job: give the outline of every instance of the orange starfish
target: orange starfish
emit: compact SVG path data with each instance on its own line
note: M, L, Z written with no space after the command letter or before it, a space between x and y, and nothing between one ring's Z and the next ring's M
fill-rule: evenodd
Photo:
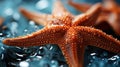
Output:
M22 47L35 46L42 45L40 46L47 44L57 44L60 48L62 50L63 54L65 57L69 66L70 67L83 67L84 57L84 51L85 47L89 45L94 46L110 51L117 53L120 53L120 42L108 35L99 30L90 27L86 27L93 25L99 15L101 11L101 5L99 4L94 5L93 7L89 9L86 13L76 16L71 15L68 11L64 8L59 0L57 0L54 5L53 12L52 10L52 15L46 16L46 15L42 15L43 21L47 21L44 23L47 24L44 28L38 31L26 36L14 38L8 38L3 40L3 43L12 46L17 46ZM45 16L47 17L45 19ZM50 18L50 19L48 18L49 16Z
M0 17L0 31L6 29L8 27L4 26L3 27L4 18Z
M3 18L0 17L0 26L2 26L3 22Z
M119 34L120 36L120 9L119 5L118 5L113 1L115 0L105 0L103 1L103 5L102 9L103 9L101 14L98 19L96 25L96 27L100 29L105 30L112 28L118 36ZM82 12L86 12L92 5L91 4L87 4L81 3L83 4L72 2L72 0L69 0L69 4L76 8L77 9Z
M2 25L4 20L1 16L0 18L0 28L2 28Z

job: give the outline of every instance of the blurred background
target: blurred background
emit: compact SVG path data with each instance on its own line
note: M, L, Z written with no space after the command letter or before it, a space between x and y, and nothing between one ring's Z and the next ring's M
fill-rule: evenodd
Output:
M36 46L27 48L13 47L8 46L3 44L2 41L4 38L13 37L30 34L31 33L35 31L39 30L44 27L43 26L37 25L34 22L34 21L26 19L21 13L20 15L19 8L22 7L23 7L30 11L34 11L40 13L45 13L50 14L53 6L53 4L55 0L0 0L0 17L4 20L2 24L0 26L0 67L68 67L67 63L66 65L66 61L64 58L61 51L58 46L54 46L49 44L45 46ZM96 47L88 46L85 51L85 55L84 60L85 58L84 65L86 67L120 67L120 55L115 54ZM62 0L63 5L64 3L65 8L69 10L71 13L76 15L81 13L69 5L68 6L67 0ZM94 4L98 2L102 2L102 0L72 0L75 2L81 3L85 3ZM120 0L116 0L116 1L119 5L120 1Z

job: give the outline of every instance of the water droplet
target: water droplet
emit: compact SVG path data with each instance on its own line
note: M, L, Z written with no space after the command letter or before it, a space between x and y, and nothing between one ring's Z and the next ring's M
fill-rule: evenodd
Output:
M0 33L0 36L4 35L2 34L4 33Z
M4 57L4 54L2 54L1 58L3 61Z
M18 65L15 63L13 63L11 62L10 64L14 66Z
M89 55L93 56L97 54L96 53L92 53Z
M12 22L10 28L11 32L13 36L16 34L18 30L17 29L18 25L17 22Z
M30 26L31 25L35 25L35 22L33 21L29 21Z
M1 48L2 50L6 50L5 49L2 45Z
M27 32L29 30L25 29L24 32Z
M41 0L36 3L36 8L40 10L44 9L48 7L48 0Z
M35 56L40 59L43 57L41 56Z
M49 49L50 50L54 49L53 48L52 45Z
M29 57L35 57L37 54L38 53L34 53L34 54Z
M36 24L35 27L34 25L35 31L39 30L39 28Z
M114 60L112 61L119 59L119 57L120 56L116 55L112 57L107 60Z
M20 67L29 67L29 63L25 61L23 61L19 63Z
M60 67L64 67L64 65L60 65Z
M5 12L6 15L12 15L13 13L13 12L12 8L6 8L4 12Z
M43 47L38 48L41 49L43 49Z
M21 59L17 59L15 60L21 61Z
M17 56L21 57L25 56L24 55L16 53L15 53Z
M50 65L52 66L50 67L58 67L58 62L54 60L52 60Z
M19 13L15 13L14 12L13 17L15 20L19 20L20 18L20 17Z
M23 33L25 35L29 34L29 33L28 29L25 29Z

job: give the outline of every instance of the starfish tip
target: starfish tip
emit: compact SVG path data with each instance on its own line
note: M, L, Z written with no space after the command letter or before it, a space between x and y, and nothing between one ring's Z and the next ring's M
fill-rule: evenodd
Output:
M19 10L20 13L25 13L27 11L22 7L20 7Z
M8 38L3 40L3 44L11 45L10 44L9 42L11 42L11 40L12 39Z

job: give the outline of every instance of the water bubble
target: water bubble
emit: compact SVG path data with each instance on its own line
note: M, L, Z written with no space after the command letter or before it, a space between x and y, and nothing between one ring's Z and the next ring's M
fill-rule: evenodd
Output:
M0 36L4 35L2 34L4 33L0 33Z
M24 32L27 32L29 30L25 29Z
M30 58L25 60L28 62L30 61Z
M90 54L91 56L96 55L96 53L92 53Z
M2 50L6 50L5 49L2 45L1 48Z
M25 34L23 35L27 35L29 32L26 28L23 33Z
M9 35L6 35L7 38L12 37L11 33L7 34Z
M35 57L37 54L38 53L34 53L34 54L29 57Z
M13 66L17 66L17 64L15 63L10 62L9 64L11 64Z
M60 67L64 67L64 65L60 65Z
M51 60L51 67L58 67L58 62L54 60Z
M26 29L25 28L24 33L28 34L28 30Z
M15 53L17 56L21 57L25 56L24 55L16 53Z
M5 59L4 58L4 54L1 54L1 60Z
M10 30L13 36L15 36L17 34L18 30L17 29L18 25L17 22L12 22L10 28Z
M41 56L35 56L40 59L43 57Z
M23 61L19 63L19 66L22 67L29 67L29 63L25 61Z
M39 30L39 28L36 24L35 27L34 25L35 31Z
M13 17L15 20L19 20L20 18L20 17L19 13L15 13L14 12Z
M49 3L48 4L48 0L41 0L36 3L36 8L40 10L47 8Z
M18 58L18 59L15 60L21 61L22 60Z
M112 57L107 60L114 60L112 61L119 59L119 57L120 56L116 55Z
M53 49L53 46L52 46L48 49L51 50Z
M29 21L30 26L31 25L35 25L35 22L33 21Z
M5 12L6 15L12 15L13 13L13 9L11 8L6 8L4 12Z

